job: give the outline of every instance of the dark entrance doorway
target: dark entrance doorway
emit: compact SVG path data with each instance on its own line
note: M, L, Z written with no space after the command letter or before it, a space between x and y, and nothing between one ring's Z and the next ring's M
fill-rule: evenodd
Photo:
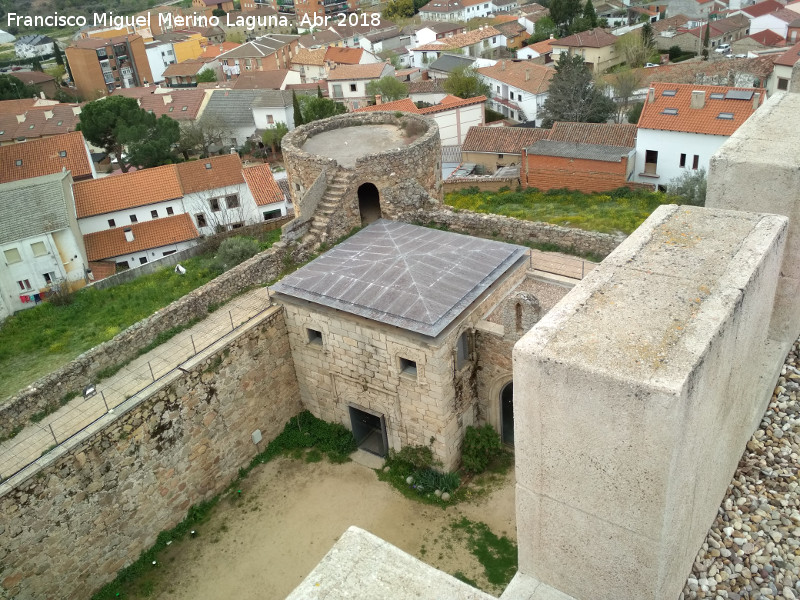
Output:
M383 416L377 416L358 409L351 406L349 409L353 435L359 448L380 456L385 456L387 452L387 441L385 423Z
M510 382L503 387L500 395L501 411L501 417L502 439L503 443L514 446L514 427L513 404L513 382Z
M381 212L379 192L376 186L371 183L363 183L358 189L359 208L362 225L367 225L381 218Z

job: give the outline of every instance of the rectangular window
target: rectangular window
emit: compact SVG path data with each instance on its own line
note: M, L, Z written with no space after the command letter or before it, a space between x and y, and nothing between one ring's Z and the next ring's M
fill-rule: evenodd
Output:
M272 115L267 115L267 123L270 124L274 124L274 119Z
M154 210L151 210L151 218L155 219L159 217L158 212L155 208Z
M4 251L5 259L8 264L12 264L17 263L22 261L21 256L17 248L13 248Z
M27 278L23 280L17 282L19 286L21 291L28 291L32 289L30 282Z
M147 263L148 261L146 256L144 256L139 258L140 265L143 265Z
M134 214L132 214L129 216L131 224L132 223L137 223L138 221L138 219L136 215Z
M681 153L680 156L680 161L679 165L681 168L685 168L686 164L686 159L687 155L685 153Z
M126 270L130 268L129 265L128 261L118 261L120 262L116 262L116 268L118 272Z
M658 151L646 150L645 155L645 174L654 175L656 174L657 166L658 155Z
M207 226L207 223L205 215L203 213L199 213L195 215L195 218L197 222L197 226L202 228Z
M240 205L239 197L238 194L227 195L225 199L227 208L231 209L232 208L238 208Z
M114 228L116 226L115 219L108 219L108 225L110 228Z
M280 209L276 210L266 211L263 213L263 217L265 221L276 218L278 218L282 215Z
M174 215L174 211L173 207L169 206L171 207L167 207L166 210L167 215Z
M417 364L415 361L401 357L399 356L400 368L401 373L412 376L417 377Z
M169 250L171 251L166 251L162 253L162 256L168 256L177 252L177 250Z
M334 98L341 98L343 97L342 86L339 84L334 84L333 87L333 94Z
M55 274L54 272L50 272L48 273L44 273L43 276L46 285L48 285L52 284L55 279Z
M30 245L34 256L39 257L44 256L48 254L45 244L42 242L36 242Z
M231 230L243 227L244 223L242 222L239 222L231 224L230 228Z
M352 92L357 92L357 84L349 84L349 90Z
M213 198L209 200L210 207L212 211L216 211L215 212L220 210L219 199L215 198Z
M697 170L699 166L699 155L694 155L693 158L692 170Z
M469 334L466 330L458 338L456 350L456 369L459 370L463 368L469 359Z
M322 335L321 331L309 328L306 329L308 342L310 344L322 345Z
M778 90L787 91L788 89L789 80L784 78L779 77L777 81L777 88Z

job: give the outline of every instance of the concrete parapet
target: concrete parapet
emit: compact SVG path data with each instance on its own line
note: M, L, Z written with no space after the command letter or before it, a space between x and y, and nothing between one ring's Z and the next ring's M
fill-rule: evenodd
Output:
M662 206L632 235L518 342L514 350L517 512L519 571L580 600L673 600L679 596L697 552L715 516L745 443L764 411L774 381L765 376L768 344L767 332L788 225L784 217L688 207Z
M800 93L776 93L737 130L711 158L706 203L706 207L778 214L790 217L789 231L769 336L781 345L777 353L782 358L800 334L800 311L797 307L797 300L800 296L800 205L796 193L800 186L800 136L787 134L787 128L796 127L797 117L800 112Z

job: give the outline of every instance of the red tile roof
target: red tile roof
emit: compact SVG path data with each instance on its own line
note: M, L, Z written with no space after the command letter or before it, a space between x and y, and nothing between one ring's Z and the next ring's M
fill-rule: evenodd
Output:
M783 37L769 29L767 29L760 32L753 34L748 37L765 46L776 47L785 45L786 41Z
M741 10L752 17L758 17L783 9L785 6L775 0L764 0L753 5L742 8Z
M178 63L173 63L167 66L163 73L163 77L191 77L196 75L205 69L208 68L205 61L198 59L191 59Z
M500 60L496 65L475 69L482 75L513 86L533 94L540 94L548 91L550 81L555 73L554 69L549 68L527 61L520 61Z
M793 67L800 58L800 42L799 42L780 55L775 61L774 64L776 65Z
M480 96L466 99L462 99L448 94L439 104L433 106L422 108L418 108L410 98L405 98L400 100L382 103L383 104L363 107L352 111L354 112L395 111L409 112L417 114L431 114L474 104L480 104L488 99L484 96Z
M206 190L214 189L243 183L242 166L239 154L227 154L225 155L181 163L176 166L179 179L184 194L188 194Z
M340 64L356 65L360 63L364 50L359 48L328 47L324 56L324 60Z
M559 46L572 47L599 48L612 45L617 41L617 37L600 28L596 28L589 31L577 33L559 40L553 44Z
M549 53L553 51L552 47L552 43L559 41L555 39L549 39L531 44L528 46L537 52L542 55Z
M760 94L759 103L764 101L764 90L748 88L735 88L723 86L700 86L688 84L675 84L653 83L654 101L646 100L638 124L639 129L648 129L730 136L754 111L752 98L747 100L725 99L711 99L710 94L726 94L732 91L740 91ZM693 90L705 92L705 100L703 108L691 108L690 104ZM675 90L675 95L664 95L664 91ZM676 110L677 114L664 113L668 109ZM719 118L720 114L731 115L731 118Z
M265 164L243 169L244 178L258 206L262 206L278 202L282 202L284 198L280 188L274 178L268 164Z
M14 114L0 112L0 141L7 141L42 138L48 136L63 134L74 131L79 120L79 110L78 105L57 103L50 105L31 106Z
M238 75L233 82L232 89L265 89L279 90L283 86L287 76L291 72L286 69L275 69L266 71L246 71Z
M183 214L153 220L135 224L125 227L118 227L90 234L84 235L84 240L88 261L98 261L140 251L169 245L198 238L199 234L189 214ZM125 237L125 230L130 230L135 238L129 243Z
M500 153L505 154L521 154L522 149L541 139L546 139L551 130L538 128L516 127L474 126L469 129L462 147L462 152Z
M73 190L78 218L86 217L181 198L183 193L174 165L166 165L98 179L74 183Z
M207 45L200 57L204 59L215 58L221 54L240 46L242 44L225 41L221 43L211 43Z
M155 93L156 87L136 87L134 88L119 88L111 95L123 95L127 97L132 97L138 100L141 108L151 112L157 116L166 115L177 120L195 120L205 97L204 91L193 88L178 88L166 89L159 89L168 93Z
M312 50L300 47L298 47L291 61L294 66L294 64L303 65L324 66L327 49L325 48L320 48Z
M91 163L81 132L74 132L21 143L0 146L0 183L8 182L57 173L65 169L71 171L73 179L92 177Z
M571 122L555 122L547 139L551 141L559 141L633 148L635 145L637 126L632 124L587 123Z
M39 85L48 82L55 82L55 78L52 76L42 72L34 71L12 71L7 74L18 79L28 85Z
M385 63L375 63L373 64L340 65L335 68L330 70L328 77L328 81L339 80L374 79L380 78L386 65Z

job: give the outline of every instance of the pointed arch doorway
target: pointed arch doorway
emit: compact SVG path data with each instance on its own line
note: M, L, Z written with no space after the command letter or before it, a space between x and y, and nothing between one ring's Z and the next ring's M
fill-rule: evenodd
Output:
M514 425L513 402L513 380L502 388L500 395L501 436L503 443L513 447L514 444Z

